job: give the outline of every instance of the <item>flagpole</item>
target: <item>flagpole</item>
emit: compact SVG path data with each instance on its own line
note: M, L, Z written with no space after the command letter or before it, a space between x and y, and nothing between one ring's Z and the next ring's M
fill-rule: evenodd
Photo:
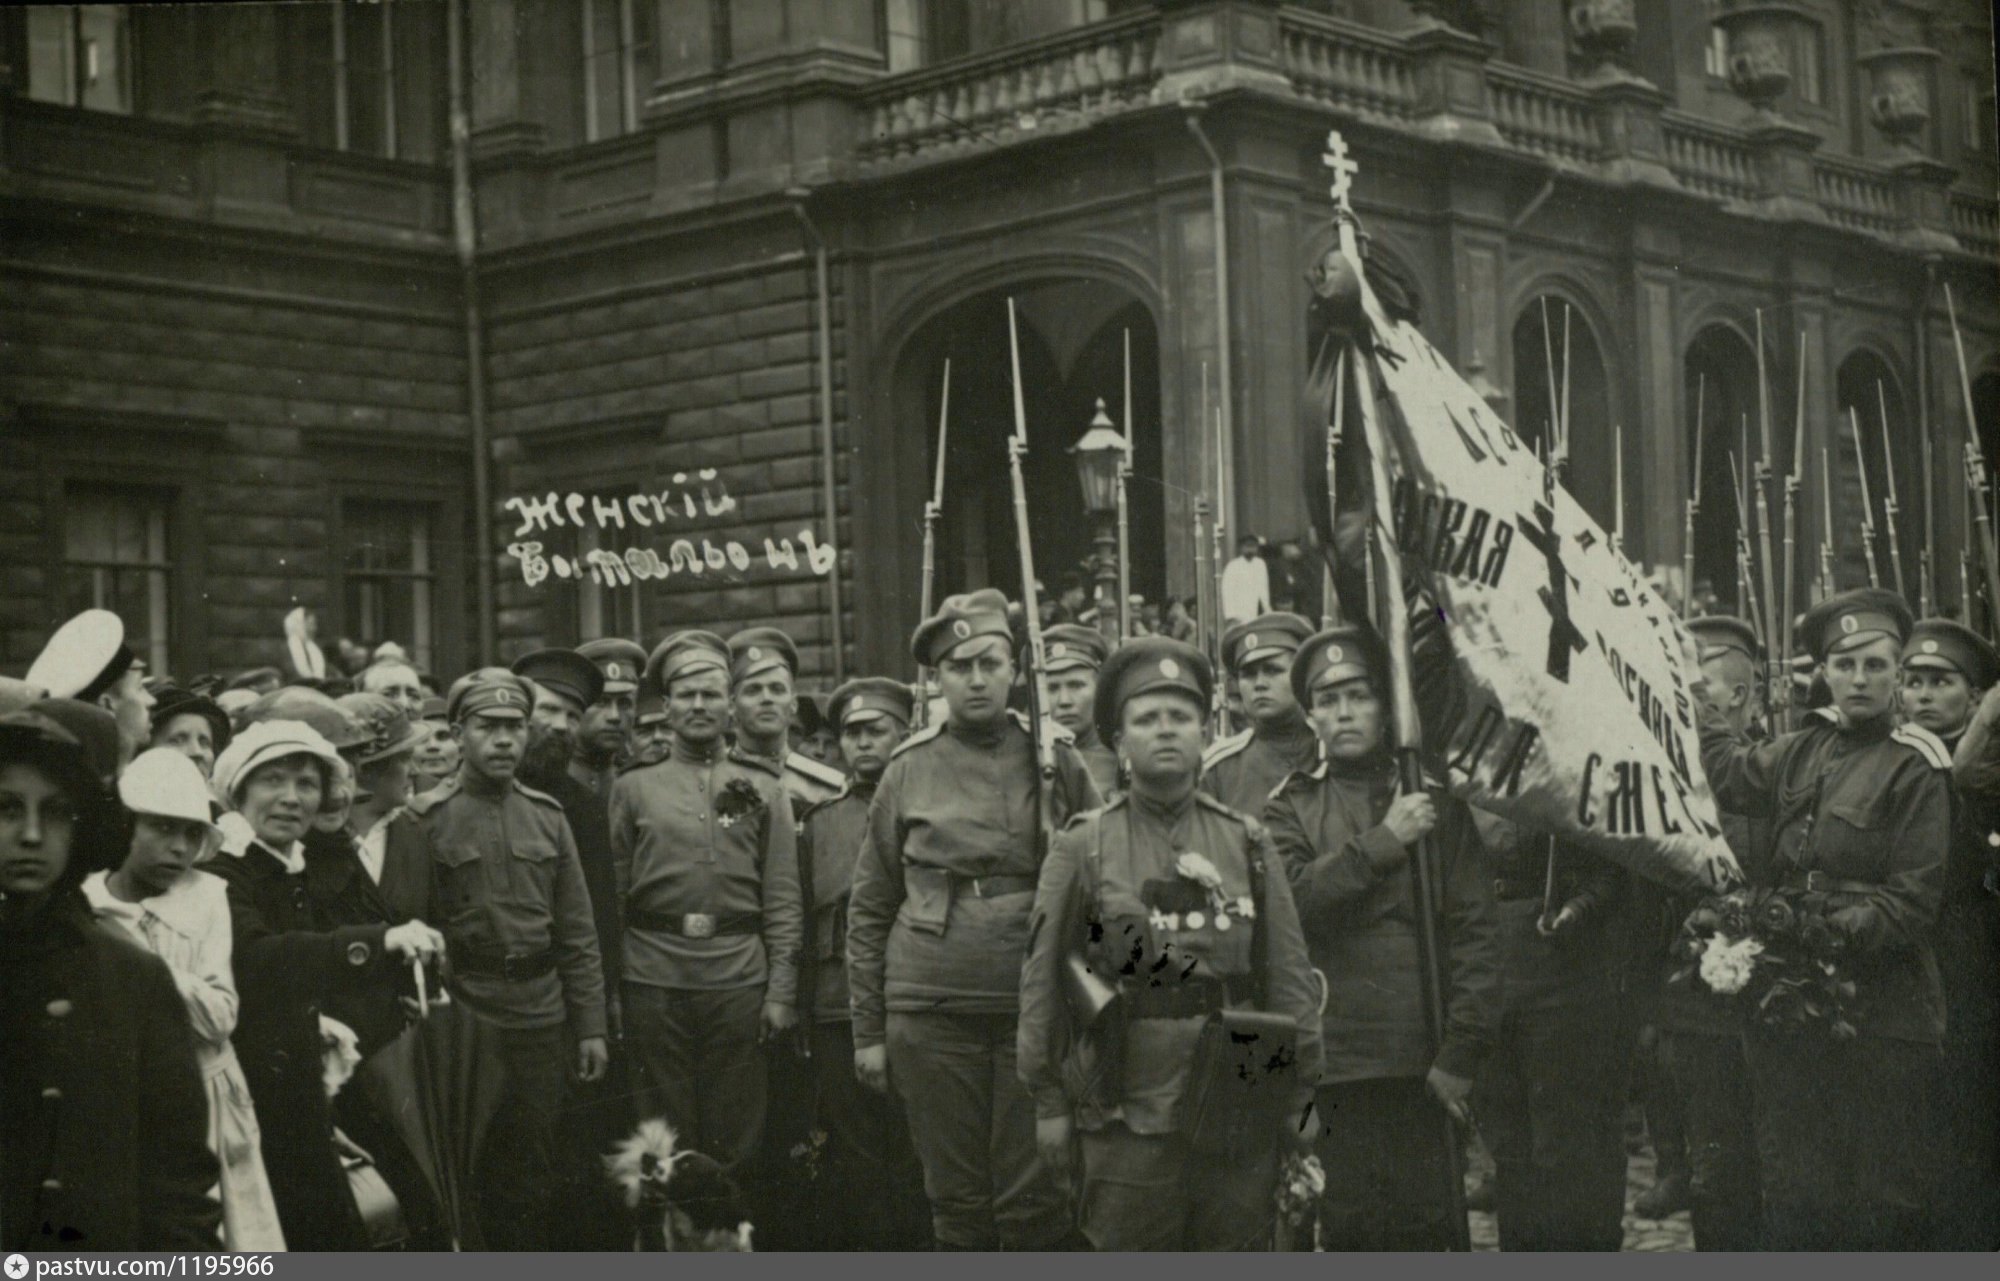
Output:
M1344 346L1336 358L1334 404L1327 432L1326 483L1328 506L1328 527L1330 531L1336 528L1338 515L1337 458L1344 434L1344 406L1346 390L1346 350ZM1325 570L1325 591L1321 622L1329 627L1340 621L1341 611L1337 594L1337 586L1330 567L1332 559L1326 558L1329 566Z
M1372 535L1378 528L1389 536L1380 579L1383 596L1375 611L1382 625L1389 659L1400 784L1405 794L1415 794L1425 787L1419 752L1421 733L1412 685L1408 606L1404 595L1399 554L1390 524L1387 443L1377 418L1367 352L1350 352L1354 356L1357 399L1370 462L1370 503L1367 527ZM1445 1031L1443 977L1436 915L1440 901L1435 887L1438 867L1435 834L1422 836L1412 857L1419 953L1433 1050L1443 1043ZM1336 173L1332 189L1341 252L1360 281L1365 306L1368 291L1357 243L1355 219L1347 198L1353 170L1337 131L1329 133L1329 161ZM1471 1243L1464 1193L1461 1148L1455 1119L1440 1107L1446 1179L1454 1248L1470 1253ZM1368 564L1373 568L1373 537L1368 544Z
M1781 649L1789 662L1793 641L1793 620L1796 598L1796 532L1798 500L1803 476L1807 349L1805 332L1799 334L1797 389L1794 445L1785 478L1783 494L1783 607L1779 616Z
M1692 618L1694 612L1695 538L1703 480L1703 467L1705 395L1705 371L1698 377L1697 411L1695 426L1696 445L1694 471L1685 506L1682 564L1683 572L1682 602L1683 612Z
M1118 620L1120 641L1132 637L1130 574L1130 548L1128 482L1133 470L1133 412L1131 366L1131 334L1128 327L1123 334L1124 373L1123 386L1124 397L1123 408L1124 441L1118 468L1116 493L1119 570L1119 599Z

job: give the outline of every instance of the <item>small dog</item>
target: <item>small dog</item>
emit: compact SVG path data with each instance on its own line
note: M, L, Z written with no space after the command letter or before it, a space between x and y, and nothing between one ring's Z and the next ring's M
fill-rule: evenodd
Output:
M720 1164L705 1154L678 1149L675 1132L662 1118L643 1120L634 1133L603 1158L608 1176L622 1189L624 1202L635 1218L635 1252L752 1252L752 1226L741 1191Z

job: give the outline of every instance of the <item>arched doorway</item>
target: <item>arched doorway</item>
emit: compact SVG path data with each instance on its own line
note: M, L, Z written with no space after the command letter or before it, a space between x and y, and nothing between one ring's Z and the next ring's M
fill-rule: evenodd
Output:
M944 497L936 539L935 596L993 586L1015 600L1022 594L1007 443L1014 430L1007 305L1014 299L1020 345L1022 397L1029 437L1024 472L1037 576L1051 594L1060 594L1068 581L1080 581L1088 598L1093 533L1070 448L1086 432L1100 397L1116 428L1124 425L1123 363L1126 334L1131 336L1134 475L1128 494L1132 591L1156 600L1166 591L1158 339L1153 316L1140 299L1113 284L1071 278L1024 281L965 298L921 324L897 356L894 377L898 456L923 464L920 487L899 476L898 493L922 492L909 519L920 538L922 501L929 497L935 468L944 361L951 360ZM906 627L916 623L917 584L898 594Z
M1613 424L1607 373L1598 339L1582 310L1557 294L1530 297L1513 327L1513 429L1533 447L1547 441L1554 416L1562 401L1565 328L1568 332L1569 489L1573 496L1608 533L1614 527L1615 486L1609 482L1614 466ZM1635 442L1627 441L1627 479L1632 480L1638 456ZM1607 483L1578 483L1582 477L1605 478ZM1628 483L1628 500L1635 491ZM1551 392L1551 363L1555 372Z
M1694 599L1702 612L1712 609L1743 617L1746 608L1737 568L1738 506L1750 502L1750 491L1737 485L1738 475L1746 487L1752 483L1749 457L1744 456L1744 427L1756 410L1756 365L1751 345L1733 326L1717 323L1701 329L1689 345L1684 360L1687 466L1692 476L1698 454L1701 473L1695 480L1700 509L1694 532Z
M1906 417L1898 382L1886 362L1873 351L1859 350L1846 357L1836 369L1837 420L1831 451L1834 475L1833 516L1835 565L1839 588L1856 587L1868 583L1869 565L1863 531L1864 518L1874 526L1874 566L1880 583L1893 589L1897 581L1892 559L1887 513L1892 495L1890 455L1893 451L1896 534L1902 554L1904 580L1913 594L1916 586L1921 533L1921 454ZM1824 538L1823 527L1809 540L1815 549ZM1864 508L1862 477L1866 477Z

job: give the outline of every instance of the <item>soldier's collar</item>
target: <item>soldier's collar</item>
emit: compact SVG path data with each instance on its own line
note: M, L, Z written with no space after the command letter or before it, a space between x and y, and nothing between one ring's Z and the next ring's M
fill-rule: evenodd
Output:
M723 756L723 740L718 736L704 747L691 744L677 735L671 735L669 741L669 758L680 762L705 765L714 763Z
M1011 722L1009 717L1003 715L984 725L966 725L954 719L946 719L945 730L953 737L968 743L981 746L992 746L1003 739Z

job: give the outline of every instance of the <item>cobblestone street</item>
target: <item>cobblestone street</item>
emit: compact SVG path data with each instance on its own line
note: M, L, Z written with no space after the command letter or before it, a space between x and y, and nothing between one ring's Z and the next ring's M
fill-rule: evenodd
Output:
M1652 1186L1653 1178L1653 1157L1650 1149L1642 1149L1629 1156L1623 1250L1646 1252L1680 1252L1693 1250L1692 1231L1689 1214L1683 1210L1661 1221L1635 1217L1630 1208L1632 1201ZM1470 1215L1471 1237L1475 1251L1498 1252L1496 1216L1490 1212L1475 1212ZM1482 1149L1474 1149L1472 1168L1476 1174L1491 1169L1491 1161Z

